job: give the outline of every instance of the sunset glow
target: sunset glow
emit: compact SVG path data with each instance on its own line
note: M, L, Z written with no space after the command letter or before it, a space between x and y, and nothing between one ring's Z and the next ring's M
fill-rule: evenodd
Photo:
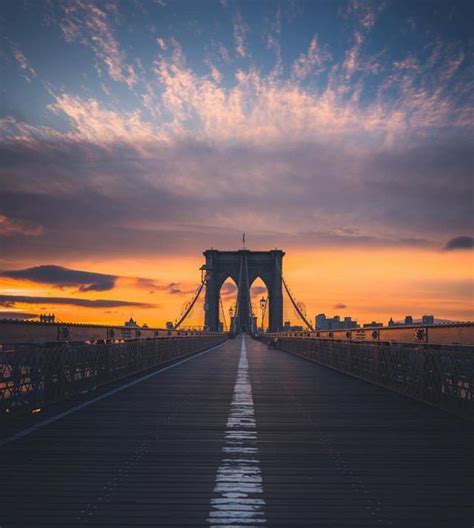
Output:
M204 249L239 250L243 231L250 250L284 249L284 273L297 299L303 302L312 321L317 313L349 315L361 322L434 314L439 320L474 320L472 234L474 123L474 68L470 2L341 2L137 2L73 0L66 2L4 2L1 17L5 29L0 127L0 317L35 318L41 313L54 313L60 321L120 324L131 317L152 327L175 321L199 284ZM203 325L202 303L186 324ZM261 284L254 296L254 308L260 319ZM234 303L231 288L223 298L225 311ZM284 316L296 324L298 319L288 304Z

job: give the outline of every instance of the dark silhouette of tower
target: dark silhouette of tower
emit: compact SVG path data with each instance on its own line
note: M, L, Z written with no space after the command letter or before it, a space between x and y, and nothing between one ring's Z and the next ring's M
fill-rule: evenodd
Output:
M219 327L219 301L220 289L227 278L231 277L237 285L239 310L236 323L239 330L249 332L251 328L251 314L249 310L250 300L250 289L253 282L260 277L267 288L269 295L269 331L275 332L281 329L283 320L282 269L283 251L277 249L269 251L252 251L244 249L236 251L222 251L211 249L203 253L206 259L205 267L206 275L205 324L210 331L217 331Z

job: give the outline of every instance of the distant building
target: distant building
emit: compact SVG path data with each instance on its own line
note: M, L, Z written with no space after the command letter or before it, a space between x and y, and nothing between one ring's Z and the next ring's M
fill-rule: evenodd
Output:
M326 315L323 313L322 313L315 316L315 327L318 329L323 330L321 329L326 329L326 320L327 322Z
M291 322L289 321L285 321L282 328L282 331L291 332L299 332L304 330L302 326L300 325L291 325Z
M39 321L43 323L54 323L55 321L55 314L41 314L39 317Z
M315 316L315 326L317 330L331 330L346 329L359 328L357 321L353 321L350 316L346 316L342 322L340 316L336 315L331 318L327 318L325 314L322 313Z
M351 316L346 316L345 318L344 316L344 320L342 323L342 328L347 329L358 328L359 326L357 322L352 320Z
M166 329L170 330L174 329L174 325L172 321L167 321L166 324Z
M388 327L395 326L406 326L427 325L435 325L435 319L433 315L423 315L421 319L414 319L411 315L407 315L403 322L396 322L391 317L388 323Z
M378 322L374 321L370 322L372 323L367 323L363 324L363 328L371 328L382 327L384 326L383 323Z
M137 327L139 326L137 322L131 317L128 322L127 320L124 324L125 327Z

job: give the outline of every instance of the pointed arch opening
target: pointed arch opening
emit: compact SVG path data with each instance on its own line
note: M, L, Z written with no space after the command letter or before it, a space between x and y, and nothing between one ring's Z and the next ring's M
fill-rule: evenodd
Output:
M228 276L223 282L219 290L219 324L222 328L222 331L230 331L232 324L232 320L235 314L238 295L238 288L236 283L232 277Z
M257 276L250 286L250 297L252 309L252 315L254 319L256 328L260 332L267 332L269 325L269 292L266 284L260 276Z

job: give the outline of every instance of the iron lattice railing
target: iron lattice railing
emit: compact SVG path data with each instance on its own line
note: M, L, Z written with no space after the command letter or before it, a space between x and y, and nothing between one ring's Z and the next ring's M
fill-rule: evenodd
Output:
M52 346L27 345L6 351L0 351L0 417L8 413L27 412L89 392L107 384L160 365L176 358L199 352L222 343L227 337L223 334L171 337L112 344L77 344L59 343Z
M400 343L346 342L306 338L282 337L274 336L262 336L262 340L278 349L298 355L326 366L397 392L420 401L431 404L469 419L474 419L474 402L472 389L474 381L474 346L444 345L420 345Z

